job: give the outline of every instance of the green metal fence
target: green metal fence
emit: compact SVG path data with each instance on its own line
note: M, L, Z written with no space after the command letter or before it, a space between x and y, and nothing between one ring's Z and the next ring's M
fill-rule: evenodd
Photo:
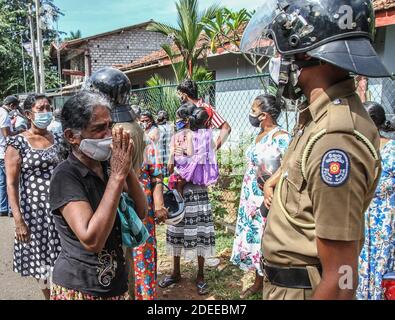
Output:
M258 132L249 123L248 117L252 103L255 97L268 91L269 83L269 78L267 74L198 83L199 96L215 107L232 128L232 132L227 143L221 149L218 154L218 161L220 165L221 178L219 182L211 191L211 201L216 214L225 218L227 222L231 224L235 222L240 193L246 162L244 153L246 149L252 142ZM133 90L131 96L131 103L144 109L150 110L154 114L163 109L167 111L173 120L180 103L176 93L176 85L163 86ZM389 79L373 79L357 78L356 82L362 101L372 100L380 103L384 106L389 117L394 115L395 95L395 82ZM296 122L296 114L290 105L287 112L283 112L279 120L279 125L291 132Z

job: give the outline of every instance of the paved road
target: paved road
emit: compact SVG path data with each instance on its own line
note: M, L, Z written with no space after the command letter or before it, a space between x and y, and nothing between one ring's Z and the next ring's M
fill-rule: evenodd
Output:
M14 224L13 219L6 217L0 217L0 300L39 300L43 299L42 295L37 282L31 278L23 278L12 271L13 248L14 230Z

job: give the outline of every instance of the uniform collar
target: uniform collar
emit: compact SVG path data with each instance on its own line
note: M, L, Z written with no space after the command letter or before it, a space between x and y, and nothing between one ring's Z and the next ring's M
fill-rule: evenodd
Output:
M310 104L308 108L311 114L313 121L316 122L327 112L327 106L330 102L340 98L348 96L354 93L356 89L355 84L355 79L347 79L336 84L331 87L321 94L314 102Z

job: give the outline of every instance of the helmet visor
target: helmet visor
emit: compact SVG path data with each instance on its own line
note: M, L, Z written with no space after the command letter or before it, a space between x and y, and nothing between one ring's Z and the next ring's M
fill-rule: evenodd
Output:
M269 27L276 17L279 12L278 7L278 0L266 0L263 6L258 9L257 12L251 19L245 30L241 43L241 51L245 53L254 54L270 57L276 56L276 49L274 41L270 38Z

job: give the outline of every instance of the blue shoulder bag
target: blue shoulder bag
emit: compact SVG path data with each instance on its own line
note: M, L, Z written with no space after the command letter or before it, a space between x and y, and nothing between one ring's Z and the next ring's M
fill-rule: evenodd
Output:
M137 247L145 243L149 236L148 231L144 224L138 216L134 208L134 204L133 200L129 197L127 193L122 193L117 211L121 221L121 225L122 241L124 246L131 248Z

